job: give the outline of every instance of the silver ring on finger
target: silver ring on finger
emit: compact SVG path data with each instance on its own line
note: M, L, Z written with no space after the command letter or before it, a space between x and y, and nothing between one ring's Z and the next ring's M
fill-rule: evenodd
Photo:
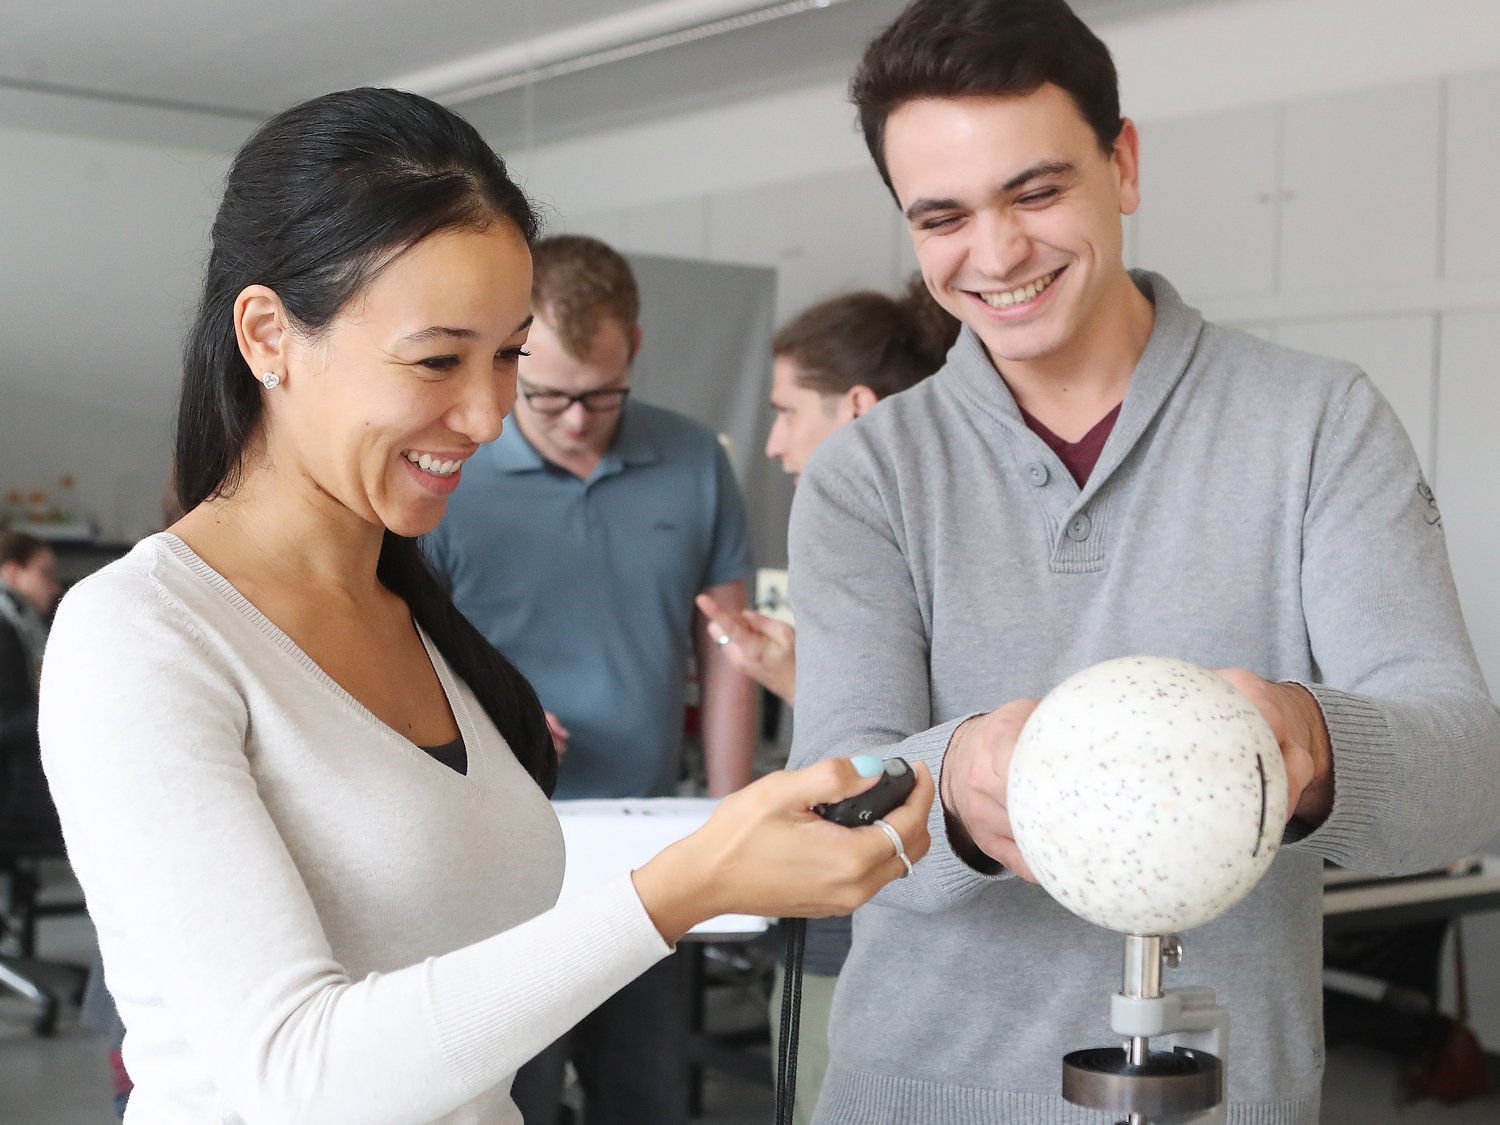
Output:
M883 831L895 848L896 857L900 859L905 869L900 877L904 878L912 874L913 865L906 853L902 839L899 833L895 828L882 818L877 818L871 823Z

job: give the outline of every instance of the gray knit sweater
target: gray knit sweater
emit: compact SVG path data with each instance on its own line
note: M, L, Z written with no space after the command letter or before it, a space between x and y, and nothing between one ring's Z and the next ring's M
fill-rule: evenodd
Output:
M940 373L831 437L810 461L796 495L791 524L791 578L799 624L795 762L865 751L924 760L936 775L951 731L963 717L1045 692L1066 676L1104 658L1147 652L1308 683L1323 709L1335 752L1336 802L1328 822L1280 854L1259 888L1225 916L1187 935L1185 965L1166 984L1209 984L1230 1012L1229 1121L1238 1125L1315 1124L1323 1064L1321 1013L1321 868L1324 857L1371 873L1421 869L1477 847L1500 826L1500 727L1460 617L1439 517L1408 440L1386 402L1356 367L1296 353L1201 320L1159 276L1134 277L1156 308L1156 323L1102 457L1082 490L1026 423L976 337L965 329ZM832 1064L816 1119L819 1125L995 1125L1000 1122L1108 1122L1060 1100L1060 1056L1075 1049L1114 1044L1107 1003L1120 984L1122 938L1073 917L1033 884L980 875L953 854L936 808L931 855L856 916L854 948L841 978L832 1018Z

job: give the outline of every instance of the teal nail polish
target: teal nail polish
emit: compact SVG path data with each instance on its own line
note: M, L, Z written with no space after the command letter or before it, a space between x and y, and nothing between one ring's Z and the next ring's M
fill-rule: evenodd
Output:
M883 771L884 763L879 757L871 755L860 755L849 758L851 762L861 777L873 777L878 775Z

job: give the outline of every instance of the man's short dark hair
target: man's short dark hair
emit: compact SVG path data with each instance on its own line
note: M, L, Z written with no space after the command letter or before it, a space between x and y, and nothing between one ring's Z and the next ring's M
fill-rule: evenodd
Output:
M1122 127L1116 70L1108 49L1062 0L913 0L897 19L869 44L850 88L865 139L882 178L894 194L884 153L885 126L890 115L909 101L920 99L1027 95L1051 82L1068 93L1097 137L1103 152L1110 153Z

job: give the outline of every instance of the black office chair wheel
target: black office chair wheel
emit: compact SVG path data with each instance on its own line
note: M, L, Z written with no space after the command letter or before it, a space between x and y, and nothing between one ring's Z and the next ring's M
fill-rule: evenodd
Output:
M32 1026L35 1034L40 1037L51 1038L56 1034L60 1004L56 998L49 996L42 1003L41 1010L35 1019Z
M1223 1100L1223 1069L1219 1059L1210 1053L1177 1046L1171 1051L1151 1051L1144 1065L1132 1066L1121 1048L1094 1048L1071 1053L1063 1058L1063 1098L1072 1104L1104 1111L1140 1114L1150 1118L1200 1113L1216 1106Z

